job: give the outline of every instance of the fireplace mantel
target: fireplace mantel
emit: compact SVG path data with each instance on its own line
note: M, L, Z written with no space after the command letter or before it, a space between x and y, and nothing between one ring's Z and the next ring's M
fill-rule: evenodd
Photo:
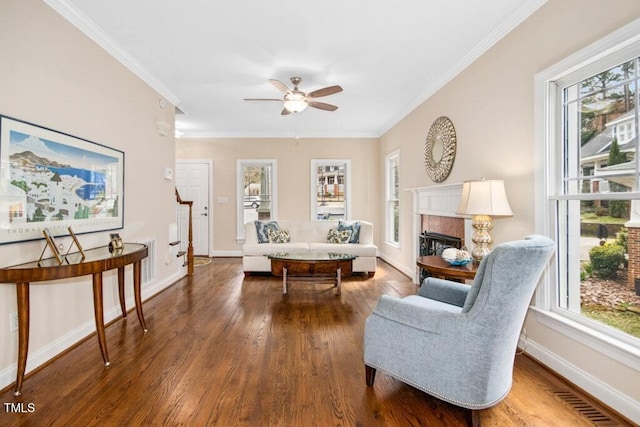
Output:
M460 202L463 184L459 184L441 185L417 188L411 189L414 195L414 201L413 205L414 213L422 215L436 215L452 217L462 217L455 213Z

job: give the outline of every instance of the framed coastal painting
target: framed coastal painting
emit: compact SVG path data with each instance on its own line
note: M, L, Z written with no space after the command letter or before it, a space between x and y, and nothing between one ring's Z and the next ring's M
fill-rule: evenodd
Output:
M45 228L53 236L67 235L70 226L79 234L123 228L124 152L77 137L16 119L0 115L0 244L41 239Z

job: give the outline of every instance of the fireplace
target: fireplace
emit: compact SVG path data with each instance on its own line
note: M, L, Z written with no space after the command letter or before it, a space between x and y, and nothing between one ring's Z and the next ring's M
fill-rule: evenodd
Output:
M452 184L450 185L438 185L413 189L414 236L417 236L414 254L416 258L422 255L423 250L428 251L434 236L439 240L433 244L437 255L442 252L437 249L443 245L449 245L459 248L466 245L470 245L472 233L471 220L455 214L460 201L462 190L462 184ZM421 284L421 274L420 269L416 267L414 283ZM424 233L429 234L431 238L428 243Z
M434 232L424 231L418 236L419 244L419 256L426 256L441 255L444 250L451 247L459 249L462 247L463 242L462 238ZM420 269L419 278L419 283L422 283L425 278L430 275L423 269Z

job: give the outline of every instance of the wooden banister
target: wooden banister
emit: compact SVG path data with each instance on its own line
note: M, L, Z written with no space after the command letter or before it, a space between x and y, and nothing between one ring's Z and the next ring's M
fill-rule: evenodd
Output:
M193 201L185 201L181 198L176 187L175 191L177 203L181 205L187 205L189 214L188 221L188 236L187 259L187 273L189 276L194 274L194 260L193 237L192 212Z

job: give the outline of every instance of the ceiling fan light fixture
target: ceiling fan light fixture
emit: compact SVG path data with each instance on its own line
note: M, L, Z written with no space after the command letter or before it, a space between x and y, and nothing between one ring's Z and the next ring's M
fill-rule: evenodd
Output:
M307 108L308 104L304 93L300 92L292 92L285 94L284 100L284 108L293 113L301 112Z

